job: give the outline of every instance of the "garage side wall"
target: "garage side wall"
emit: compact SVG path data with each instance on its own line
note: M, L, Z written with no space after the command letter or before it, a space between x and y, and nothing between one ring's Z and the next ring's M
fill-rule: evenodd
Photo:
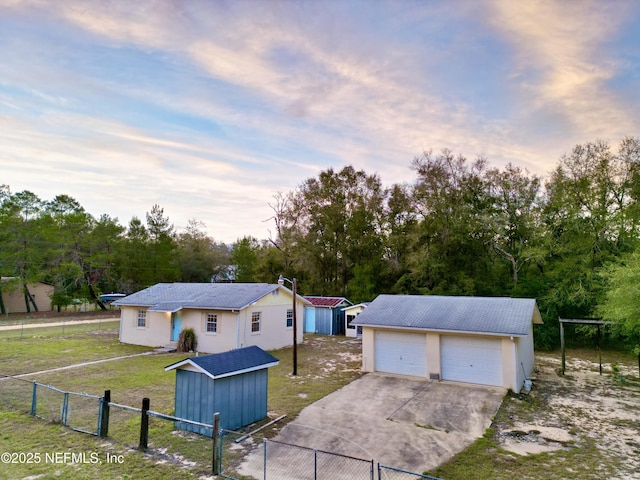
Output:
M513 391L518 391L522 388L527 377L532 375L534 367L534 356L533 333L533 325L531 325L530 332L527 337L518 337L516 344L516 352L517 364L516 376L517 388Z

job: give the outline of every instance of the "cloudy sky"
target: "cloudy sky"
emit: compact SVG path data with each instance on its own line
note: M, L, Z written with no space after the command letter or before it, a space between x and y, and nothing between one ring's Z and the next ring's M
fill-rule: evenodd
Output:
M61 193L75 197L92 215L108 214L125 224L159 204L179 232L192 217L205 223L208 233L218 241L232 242L246 234L267 239L272 228L270 203L277 192L287 192L324 169L349 165L379 175L385 185L412 181L411 160L425 150L447 148L471 158L484 154L496 168L511 162L539 175L547 174L563 154L579 143L601 139L617 144L622 137L640 133L640 1L390 0L271 1L267 0L103 1L0 0L0 184L8 184L13 192L30 190L46 201Z

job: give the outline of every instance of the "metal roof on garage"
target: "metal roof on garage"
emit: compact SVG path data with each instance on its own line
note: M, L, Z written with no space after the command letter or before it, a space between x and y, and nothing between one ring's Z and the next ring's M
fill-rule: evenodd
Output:
M409 295L380 295L365 309L360 313L352 323L353 325L387 327L432 330L454 332L481 333L494 335L528 336L532 323L543 323L535 299L498 297L431 296Z

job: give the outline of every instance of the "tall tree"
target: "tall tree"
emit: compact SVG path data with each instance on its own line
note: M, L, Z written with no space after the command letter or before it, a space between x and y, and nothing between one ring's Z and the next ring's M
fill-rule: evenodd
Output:
M23 291L27 311L38 308L29 292L28 283L40 280L43 271L47 247L45 232L42 221L43 202L38 196L28 190L12 194L5 189L1 198L0 209L0 242L3 248L0 249L0 272L5 276L14 276L20 278L20 287Z
M482 157L470 162L464 157L445 149L437 156L428 151L414 160L412 165L418 177L413 189L413 197L418 220L417 237L411 259L411 287L418 291L409 293L465 294L472 295L493 293L494 285L488 280L491 276L491 262L487 253L491 231L486 222L486 216L492 205L484 175L487 163Z
M259 258L259 250L260 246L258 240L250 236L245 236L235 242L232 248L230 259L230 263L235 269L235 282L253 282L257 281L257 270ZM275 281L272 278L271 282Z
M283 252L286 245L288 258L294 258L298 271L295 275L302 287L321 295L347 295L350 288L356 289L355 295L368 295L372 288L368 285L363 292L363 280L379 267L384 251L382 226L384 219L384 206L385 194L378 177L348 166L337 172L330 168L315 177L307 179L295 192L279 197L281 201L274 217L279 235L274 244ZM361 279L353 281L358 271Z
M151 211L146 213L147 231L149 235L150 245L148 252L152 283L175 281L179 276L178 263L177 246L175 238L174 226L170 222L169 218L164 216L164 209L156 204L152 206Z
M492 206L486 217L486 221L491 227L493 233L490 241L499 258L508 262L510 269L513 286L517 286L521 270L532 261L540 263L544 261L544 252L537 241L540 225L541 189L541 179L537 176L530 176L518 167L508 164L502 171L498 169L492 169L486 172L486 181L490 191Z
M184 282L210 282L215 273L227 268L228 263L226 245L215 242L212 238L207 235L204 223L194 218L189 220L185 231L180 233L177 241L179 256L180 280Z
M626 339L634 352L638 357L640 367L640 250L624 256L619 262L608 264L602 273L606 284L605 292L603 298L596 308L596 313L604 319L614 321L614 334Z

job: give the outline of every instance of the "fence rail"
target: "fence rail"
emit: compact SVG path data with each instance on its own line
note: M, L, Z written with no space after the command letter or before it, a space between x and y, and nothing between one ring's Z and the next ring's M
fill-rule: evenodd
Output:
M249 433L219 429L219 415L215 413L210 424L178 417L150 409L150 399L144 398L140 408L111 401L111 393L108 389L102 397L85 393L70 392L48 385L15 377L0 375L0 407L24 412L53 423L59 423L75 431L102 437L108 437L134 448L153 451L167 456L165 445L172 445L174 457L182 457L182 450L193 449L193 442L203 442L197 449L200 461L205 461L210 464L212 473L228 479L251 478L262 480L398 480L440 479L375 463L374 459L363 459L258 437ZM211 429L212 438L186 432L181 445L179 436L174 435L177 429L187 424ZM157 423L151 429L153 438L149 438L150 419L156 419Z

